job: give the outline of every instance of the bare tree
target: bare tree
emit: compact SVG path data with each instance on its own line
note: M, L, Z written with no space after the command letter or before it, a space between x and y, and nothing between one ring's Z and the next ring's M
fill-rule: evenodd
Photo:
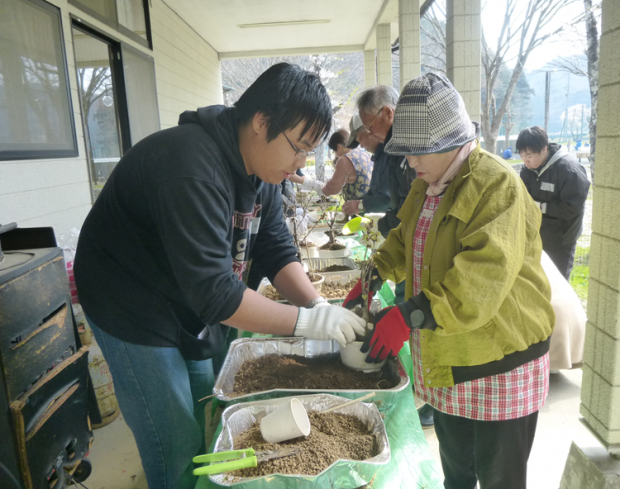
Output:
M107 93L107 86L112 84L110 67L78 67L77 72L79 85L81 93L81 99L84 117L84 120L88 120L90 110L94 103L101 98Z
M307 70L317 74L329 93L334 111L334 119L333 130L337 127L348 127L349 121L355 110L355 96L363 86L364 78L362 53L345 53L341 54L326 54L283 57L235 59L222 61L222 72L223 84L234 90L225 92L225 103L230 106L236 102L248 86L252 83L267 69L277 63L286 62L296 64ZM316 149L315 163L316 175L319 180L324 181L325 155L325 142L321 142Z
M505 148L506 148L510 147L510 136L512 129L513 128L515 124L511 121L512 117L512 113L509 105L508 104L508 108L506 114L506 119L504 123L505 131Z
M482 132L485 142L486 149L490 152L495 153L497 139L503 118L507 111L516 85L523 71L528 58L533 51L550 38L556 35L566 27L566 23L561 23L555 29L550 28L560 10L576 0L505 0L506 8L501 30L495 47L491 48L487 42L483 30L482 41L482 64L485 80L486 96L482 103ZM502 66L514 59L515 63L507 88L506 93L499 107L497 107L494 89ZM515 49L516 55L509 59ZM517 10L517 6L521 7L526 6L521 10Z
M446 13L445 0L436 0L425 13L420 22L421 38L421 64L423 72L434 72L446 74Z
M597 104L599 81L599 60L600 38L598 27L602 11L602 1L583 0L584 8L584 14L577 19L575 23L585 22L585 36L581 39L584 46L584 54L567 57L560 57L552 62L549 66L559 71L564 71L577 76L588 77L591 99L591 115L589 121L590 149L590 168L592 181L594 179L597 120Z
M420 29L420 40L421 70L422 74L429 72L434 72L446 74L446 13L445 0L436 0L426 9L421 8ZM400 91L400 69L399 46L399 39L397 39L392 48L393 87Z
M597 21L594 8L591 0L583 0L585 12L587 47L586 51L589 77L589 82L591 98L591 115L589 123L590 141L590 156L589 158L590 164L591 177L594 182L595 164L595 156L597 121L597 104L599 81L599 50L600 42L597 25ZM601 7L600 1L596 7L600 17Z

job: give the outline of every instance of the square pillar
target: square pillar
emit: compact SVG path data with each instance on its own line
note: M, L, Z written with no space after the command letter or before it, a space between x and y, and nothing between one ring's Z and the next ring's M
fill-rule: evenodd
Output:
M392 64L391 41L391 24L378 24L376 30L377 60L377 66L378 84L392 86L393 83L392 78Z
M616 0L603 0L602 33L600 42L599 81L596 152L597 156L594 186L592 239L590 253L590 269L587 323L580 411L583 422L611 454L620 454L620 225L620 173L617 169L617 149L620 144L620 114L617 109L620 102L620 71L618 67L618 54L620 50L620 3Z
M377 84L376 71L376 67L375 50L365 50L364 53L364 62L365 84L366 89L374 86Z
M421 75L420 30L420 10L418 0L399 0L399 51L400 73L400 86L401 90L412 79Z
M481 11L480 0L447 0L446 23L446 54L447 76L463 98L468 112L472 120L480 121L481 113Z

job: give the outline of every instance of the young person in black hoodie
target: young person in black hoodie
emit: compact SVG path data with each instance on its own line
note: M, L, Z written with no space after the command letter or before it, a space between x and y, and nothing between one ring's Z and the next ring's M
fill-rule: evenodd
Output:
M195 402L212 392L213 372L210 358L222 353L229 326L255 332L336 340L342 344L354 340L355 332L363 333L364 321L342 307L329 306L307 279L283 219L280 182L305 164L306 155L327 135L332 115L330 100L318 77L284 62L274 66L261 75L232 108L212 106L181 114L179 126L156 133L142 140L123 156L92 208L82 227L75 264L75 275L79 298L113 376L118 402L137 443L150 489L192 489L196 482L191 459L204 449L204 407ZM275 303L247 288L244 282L250 262L295 306Z
M540 233L544 250L549 256L563 276L569 281L574 259L576 243L581 234L586 202L590 185L585 168L559 144L549 143L546 131L538 125L521 130L516 143L516 149L524 163L520 175L530 195L539 206L542 212L542 220Z

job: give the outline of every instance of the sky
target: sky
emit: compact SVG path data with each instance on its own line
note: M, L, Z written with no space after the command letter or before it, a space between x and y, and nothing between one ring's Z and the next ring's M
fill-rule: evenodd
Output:
M582 22L579 28L575 28L552 38L532 52L526 64L526 70L530 71L539 69L555 58L560 54L565 57L582 54L585 47L579 40L579 31L585 33ZM497 20L503 19L505 11L505 0L482 0L483 5L482 18L482 24L485 37L490 46L496 46L501 31L502 23ZM583 13L583 4L582 0L576 0L571 4L563 7L556 17L547 27L546 32L554 30L562 24L569 24ZM519 0L519 5L523 11L528 2ZM517 51L513 48L512 55L514 56ZM508 64L514 67L514 62Z

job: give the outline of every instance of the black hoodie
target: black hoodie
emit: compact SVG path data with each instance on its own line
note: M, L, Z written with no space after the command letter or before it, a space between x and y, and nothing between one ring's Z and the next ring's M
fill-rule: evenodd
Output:
M240 305L246 286L243 280L250 258L270 280L286 265L296 260L296 252L283 219L282 202L279 185L266 184L255 176L248 176L239 148L236 109L212 106L181 114L178 126L154 134L139 142L125 154L114 170L86 219L80 235L74 269L79 298L86 314L100 328L116 338L135 344L178 348L186 359L197 360L209 358L221 352L227 331L219 322L232 316Z

